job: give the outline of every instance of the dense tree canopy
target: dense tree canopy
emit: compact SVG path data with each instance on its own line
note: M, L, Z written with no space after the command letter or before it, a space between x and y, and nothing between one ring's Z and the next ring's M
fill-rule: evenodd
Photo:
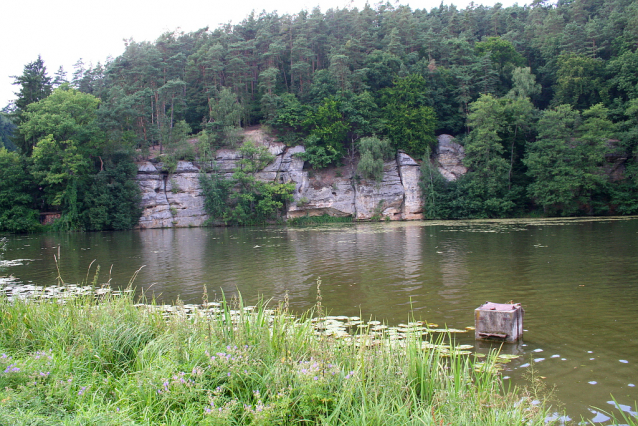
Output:
M270 12L252 14L240 23L186 33L177 31L162 34L153 42L126 41L124 52L114 59L95 66L78 61L70 78L61 68L51 80L41 57L26 65L22 75L13 77L18 88L14 111L0 119L0 136L8 149L18 149L37 184L43 188L32 206L64 206L73 191L80 195L88 190L112 153L136 149L142 157L155 147L170 159L210 157L213 148L241 145L241 127L266 124L284 144L304 144L309 165L315 168L364 161L363 173L378 178L378 156L369 141L381 141L426 161L436 149L436 135L449 132L466 147L469 175L449 185L435 177L436 169L426 166L429 196L440 208L428 210L431 217L477 217L525 214L536 209L551 214L638 213L637 118L638 86L638 6L631 0L577 0L554 3L537 1L525 6L473 6L463 9L442 4L427 11L384 3L358 8L303 11L288 16ZM621 173L612 178L601 173L610 158L622 158ZM199 136L198 151L183 143L188 136Z

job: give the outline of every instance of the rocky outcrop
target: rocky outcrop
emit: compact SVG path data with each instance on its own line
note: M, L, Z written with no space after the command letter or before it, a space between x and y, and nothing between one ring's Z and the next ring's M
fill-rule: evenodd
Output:
M287 214L289 218L305 216L318 216L326 214L343 217L350 216L357 220L386 219L393 220L422 219L420 189L418 185L420 176L419 165L405 153L399 153L396 159L384 163L383 176L381 182L357 178L354 174L355 167L323 170L319 172L300 171L296 176L302 180L291 179L297 184L293 203L289 206Z
M403 220L416 220L423 219L423 204L419 184L421 177L420 165L405 153L399 152L397 155L397 161L399 173L404 190L405 197L404 199Z
M467 173L467 168L463 165L463 161L465 154L463 146L454 141L454 137L450 135L444 134L439 136L438 137L438 146L437 151L435 154L435 160L439 171L446 180L453 181L466 173Z
M318 216L326 214L333 216L352 217L358 220L384 219L395 220L418 220L423 218L423 207L419 184L420 176L420 166L415 160L403 152L399 152L394 160L384 163L383 177L380 182L356 178L354 171L356 166L329 169L318 171L304 170L304 161L297 155L305 151L302 146L289 147L269 139L259 141L275 156L275 160L255 175L260 180L295 184L294 199L287 207L286 217L291 218L306 216ZM140 228L182 227L201 226L208 218L204 210L204 201L199 184L200 164L180 161L175 172L171 174L163 173L161 163L139 162L137 179L141 189L143 213L139 223ZM448 135L441 135L439 139L438 155L433 159L446 179L453 180L465 173L466 169L462 164L463 148ZM241 158L239 151L231 149L220 149L217 153L213 164L207 164L228 178Z
M148 162L138 163L138 171L137 180L142 192L142 204L143 212L138 225L141 228L156 228L202 226L208 218L204 210L204 199L200 189L198 178L199 168L190 162L179 161L175 173L169 175L161 172L161 163L155 164Z

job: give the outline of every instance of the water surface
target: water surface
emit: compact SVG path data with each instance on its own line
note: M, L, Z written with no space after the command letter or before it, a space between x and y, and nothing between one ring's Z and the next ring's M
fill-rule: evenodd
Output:
M284 227L232 229L206 228L149 230L107 233L87 233L9 237L6 259L33 259L22 266L9 267L9 272L25 283L54 284L57 273L53 257L60 252L60 273L69 283L84 280L92 260L101 266L100 282L110 279L115 286L125 286L135 270L143 266L134 285L168 303L179 298L187 303L200 303L205 285L211 298L239 291L251 303L261 296L278 301L288 292L291 306L299 311L310 308L317 299L316 281L320 277L322 302L333 314L372 317L393 324L407 321L410 316L457 328L473 325L473 310L486 301L522 303L526 312L524 343L508 346L505 351L525 355L508 365L504 375L521 385L521 374L530 364L555 387L569 417L605 422L608 418L591 407L613 410L611 394L621 405L622 410L634 412L638 391L638 218L609 218L589 220L528 220L383 223L293 228ZM473 336L461 336L462 343L474 343ZM477 349L484 352L488 349L483 343Z

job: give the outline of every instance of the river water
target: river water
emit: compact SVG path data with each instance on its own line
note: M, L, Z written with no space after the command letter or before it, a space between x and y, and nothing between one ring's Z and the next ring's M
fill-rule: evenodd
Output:
M68 282L84 281L90 261L101 266L100 283L110 278L114 286L125 286L136 270L144 265L134 286L168 303L179 298L186 303L200 303L205 285L210 299L239 292L249 304L261 296L279 302L288 292L291 307L301 312L315 305L319 277L323 305L334 315L358 315L397 324L413 317L458 329L473 325L475 308L485 302L521 302L525 310L523 343L505 346L504 351L524 356L506 365L503 375L516 384L524 384L521 376L531 363L549 386L556 386L556 394L569 418L575 421L582 419L609 424L608 417L594 407L613 412L612 395L624 411L635 414L638 397L638 217L570 220L516 220L350 224L297 228L280 227L227 229L217 228L163 229L120 232L19 236L9 236L5 260L30 259L21 266L11 266L8 271L24 283L54 284L57 273L54 257L59 251L61 276ZM459 342L474 344L473 336L460 335ZM486 344L477 344L477 351L487 351Z

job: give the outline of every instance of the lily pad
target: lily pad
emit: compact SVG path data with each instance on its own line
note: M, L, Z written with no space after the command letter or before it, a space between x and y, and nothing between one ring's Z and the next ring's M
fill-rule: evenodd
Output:
M497 358L510 360L520 358L521 355L509 354L499 354Z

